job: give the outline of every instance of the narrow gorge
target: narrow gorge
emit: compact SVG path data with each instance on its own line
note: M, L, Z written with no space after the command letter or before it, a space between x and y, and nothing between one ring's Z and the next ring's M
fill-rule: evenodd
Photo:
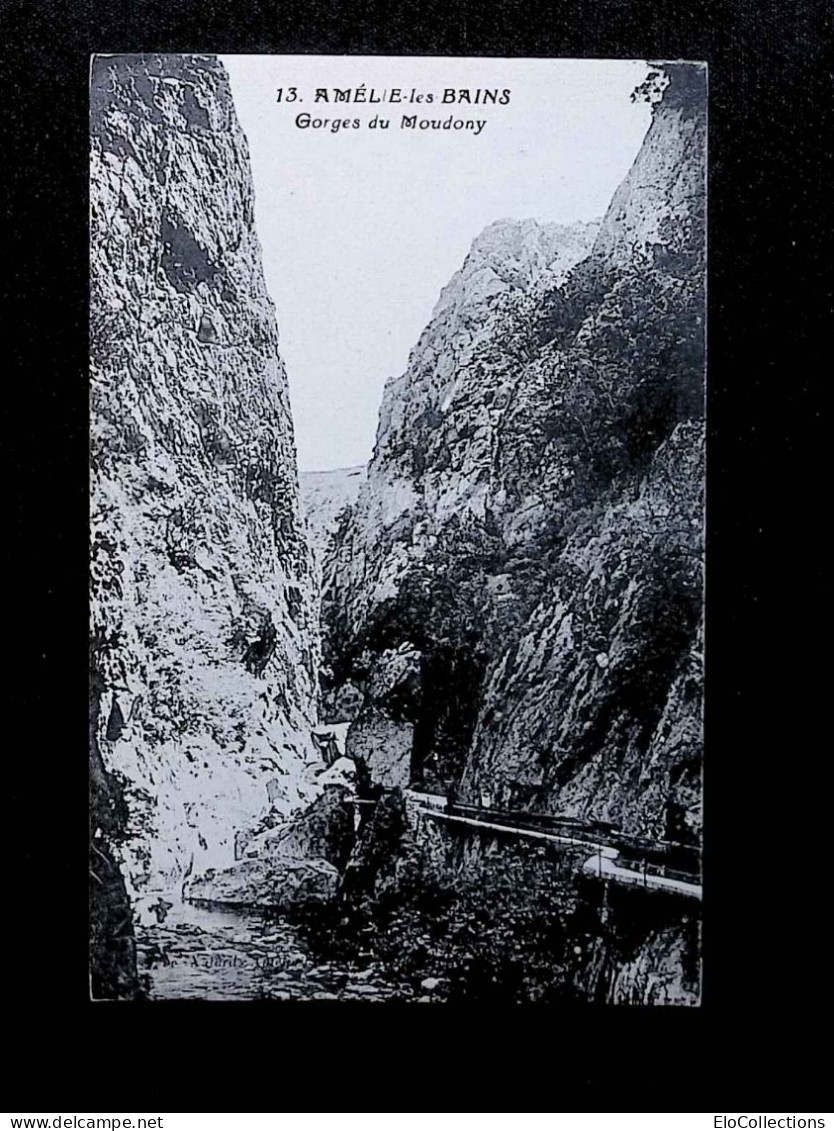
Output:
M691 1004L699 1002L703 634L705 311L705 68L694 64L656 66L634 95L652 103L651 123L631 169L599 221L566 224L500 219L482 231L441 295L403 373L386 383L369 465L298 475L286 374L255 228L248 151L222 64L210 56L100 56L93 63L91 121L91 884L93 997L263 996L275 999L560 1001Z

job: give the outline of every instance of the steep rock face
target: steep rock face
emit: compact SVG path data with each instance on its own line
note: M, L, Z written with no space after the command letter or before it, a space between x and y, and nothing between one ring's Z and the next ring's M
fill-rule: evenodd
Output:
M387 383L383 397L375 450L348 529L344 533L342 563L347 575L336 578L351 626L365 623L379 605L395 595L413 560L426 554L447 522L470 515L483 519L490 496L500 426L529 347L522 332L524 315L532 313L537 298L565 279L570 269L590 251L598 225L581 223L569 226L498 220L476 239L464 265L442 292L430 322L410 356L407 372Z
M685 931L670 929L657 931L641 946L636 957L622 966L613 977L607 1000L610 1004L696 1006L700 1001L699 978L699 963L691 956L697 953L697 940L692 940L693 929L690 925Z
M436 678L467 697L479 659L468 654L457 657L443 640L443 604L449 592L437 597L434 618L420 618L420 598L409 595L427 569L442 588L478 585L478 578L464 568L465 579L447 578L431 564L449 540L456 543L461 562L466 540L458 540L459 524L488 525L501 424L529 349L524 325L542 294L565 279L570 269L590 250L598 225L581 223L568 226L499 220L477 238L463 266L441 293L430 323L413 350L405 374L386 383L375 451L355 504L334 539L333 564L323 580L322 613L326 644L322 671L323 707L337 719L360 717L350 752L371 758L381 767L385 741L401 763L407 743L427 748L438 725L471 731L469 704L461 716L452 703L441 708L442 720L421 715L421 703L439 702L431 689ZM381 663L390 669L389 646L406 648L413 658L406 681L394 688L384 676L384 702L376 701L373 669ZM404 763L393 775L398 781L409 769ZM421 668L419 681L413 678L414 663Z
M123 837L128 821L128 817L120 784L103 764L97 738L101 695L100 681L94 672L91 681L91 698L89 748L89 778L90 786L89 835L90 991L93 999L136 999L141 993L136 960L136 946L131 904L114 849Z
M634 495L610 504L598 514L589 513L567 541L560 557L561 572L549 585L516 640L489 675L461 793L472 799L488 791L498 804L595 818L660 839L684 835L681 820L696 828L700 820L701 707L702 667L700 559L703 463L700 427L682 422L658 451Z
M299 477L302 509L307 522L311 542L319 563L323 568L330 544L339 527L339 520L345 509L352 506L366 477L366 466L360 465L354 467L316 472L301 473Z
M365 465L300 474L301 503L307 526L308 536L313 553L318 584L320 618L322 610L322 595L332 590L339 561L339 553L359 492L366 480L367 472ZM320 670L322 686L319 705L320 717L327 722L342 723L355 717L361 701L361 693L348 682L334 689L331 669L325 665Z
M504 459L505 500L525 518L526 543L546 565L528 591L538 602L489 675L462 784L462 796L473 800L484 787L506 804L600 819L657 839L696 840L700 829L700 781L702 746L703 555L704 257L705 94L702 68L668 68L670 81L634 165L613 199L591 254L537 312L542 350L530 367L508 425Z
M187 876L233 863L236 832L269 810L285 814L311 794L310 767L318 761L307 732L315 720L317 637L314 574L300 514L292 423L273 307L265 286L254 222L247 145L236 119L225 71L211 56L148 56L96 57L91 91L91 410L92 652L96 741L104 764L123 784L130 818L120 850L128 887L136 892L177 888Z
M700 820L704 341L704 71L698 66L666 67L668 83L637 158L598 230L500 223L487 230L444 293L404 375L386 386L375 453L352 515L341 533L337 565L324 598L325 650L336 689L351 685L364 695L355 729L378 739L377 762L395 730L391 759L400 762L404 724L411 728L411 780L435 789L456 788L465 800L476 801L482 792L515 807L613 820L628 831L695 840ZM404 681L378 677L400 650L412 656Z
M668 221L685 227L703 218L705 182L705 120L706 76L703 66L665 67L668 84L654 110L654 119L632 168L614 195L595 242L594 257L610 268L624 268L637 256L645 254L651 247L669 245Z

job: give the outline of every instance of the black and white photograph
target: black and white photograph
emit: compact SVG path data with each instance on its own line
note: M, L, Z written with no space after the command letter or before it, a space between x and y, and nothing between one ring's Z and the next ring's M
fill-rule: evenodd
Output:
M383 55L164 54L96 54L90 59L89 274L90 777L90 997L95 1000L299 1001L701 1007L703 871L706 339L708 66L701 58L520 58Z

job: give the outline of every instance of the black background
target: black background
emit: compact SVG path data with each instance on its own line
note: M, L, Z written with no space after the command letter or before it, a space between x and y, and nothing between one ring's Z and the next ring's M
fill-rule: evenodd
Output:
M4 1024L15 1083L9 1106L28 1111L263 1110L304 1101L415 1106L422 1102L541 1107L811 1111L821 1100L824 995L831 977L822 923L830 904L832 853L816 840L826 831L830 737L827 733L829 652L822 547L831 507L824 485L821 389L831 347L815 357L810 342L831 304L822 203L830 188L830 9L824 2L638 3L619 0L552 3L302 3L137 0L104 4L7 1L2 5L2 166L13 192L4 195L3 328L4 451L10 455L4 544L13 575L4 592L6 823L10 833L4 871L6 957L3 995L16 1005ZM89 54L93 52L169 51L613 57L706 60L709 64L708 584L704 999L701 1009L459 1009L316 1003L89 1003L87 983L86 753L87 655L87 195Z

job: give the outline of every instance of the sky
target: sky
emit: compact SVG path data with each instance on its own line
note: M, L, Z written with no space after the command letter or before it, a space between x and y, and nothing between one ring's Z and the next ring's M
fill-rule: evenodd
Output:
M649 69L644 61L246 55L220 56L229 74L237 115L248 142L255 193L255 217L268 289L276 305L281 351L288 372L300 471L321 470L364 464L372 452L383 385L389 376L402 373L442 289L462 263L475 236L496 219L532 219L567 223L601 217L636 155L650 120L650 108L629 98ZM315 103L317 88L354 90L364 84L366 91L434 92L433 104ZM511 91L507 105L441 104L445 88ZM485 120L483 129L400 129L404 114L419 120ZM321 119L359 120L359 129L299 128L298 113ZM368 128L375 115L391 121L388 130ZM296 88L296 101L288 102L290 87Z

